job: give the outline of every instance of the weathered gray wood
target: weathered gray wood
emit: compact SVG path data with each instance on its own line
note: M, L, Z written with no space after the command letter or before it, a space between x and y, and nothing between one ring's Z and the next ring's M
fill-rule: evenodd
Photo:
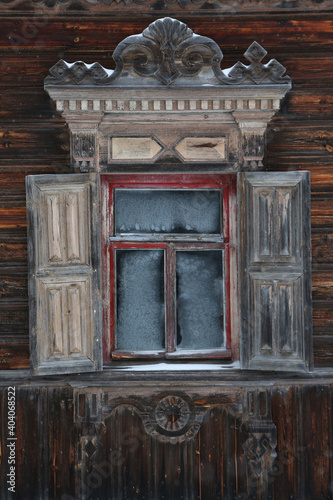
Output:
M285 68L273 58L266 65L262 61L268 52L255 41L244 53L249 65L238 62L231 68L221 70L222 51L213 39L195 34L186 24L168 17L153 22L140 34L129 36L119 43L113 54L116 65L115 70L104 69L98 62L88 65L81 61L70 64L62 60L55 64L50 70L51 75L45 79L45 89L56 103L57 110L62 113L71 131L71 146L72 165L75 170L84 172L93 171L114 172L116 168L143 168L140 163L152 163L158 168L164 165L165 170L191 170L201 165L210 170L219 164L225 173L240 170L259 170L263 168L264 134L268 122L279 108L281 100L291 87L290 77L284 76ZM119 143L124 146L119 153Z
M102 347L100 285L99 182L96 174L74 175L44 175L27 177L27 209L29 260L29 301L31 368L35 375L71 373L102 370Z
M311 370L312 364L311 270L310 225L310 176L308 172L259 173L259 172L239 174L240 243L240 285L241 307L241 363L243 368L277 370Z

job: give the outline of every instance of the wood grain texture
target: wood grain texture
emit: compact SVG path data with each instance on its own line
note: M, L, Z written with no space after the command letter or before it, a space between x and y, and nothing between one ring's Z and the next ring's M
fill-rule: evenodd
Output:
M31 1L22 2L22 11L11 2L0 6L0 55L1 107L0 152L0 267L7 267L3 285L7 298L1 307L4 315L0 322L0 336L8 336L12 328L13 335L27 333L27 327L22 318L23 309L27 315L27 303L23 304L24 286L23 271L17 274L16 267L27 265L24 177L30 173L70 173L69 150L69 133L64 121L43 89L43 81L52 65L62 58L68 61L84 60L89 63L96 61L109 68L114 66L111 55L117 44L126 36L139 32L160 15L160 10L134 4L113 4L110 10L103 4L103 23L98 16L102 4L81 3L80 11L69 11L68 5L38 11L42 17L28 16L33 10ZM221 46L224 56L222 67L229 67L239 60L245 62L243 54L253 40L257 40L269 52L265 61L274 56L284 65L293 81L293 88L284 101L281 110L273 120L267 135L264 164L270 170L311 170L312 205L312 218L313 266L332 265L332 251L333 217L332 213L333 171L332 131L333 117L332 89L333 71L333 48L331 32L332 10L327 1L319 3L314 1L275 3L266 0L262 2L220 2L220 7L214 6L214 11L190 3L187 7L180 7L178 3L168 5L164 10L164 15L172 15L187 23L197 33L211 37ZM313 318L316 335L332 335L329 312L333 307L328 288L325 300L316 301ZM315 358L322 367L324 357L327 364L333 366L333 356L328 345L325 358L315 346ZM4 314L10 296L11 315ZM333 270L326 268L328 279ZM17 36L11 43L9 34Z
M219 30L218 23L219 19L217 14L215 22L209 17L196 18L185 14L178 16L179 20L188 24L195 33L211 37L226 51L227 47L236 47L241 50L239 43L240 38L247 48L255 38L267 48L271 48L276 52L279 47L288 50L297 47L296 52L303 51L299 44L305 42L309 48L314 49L331 48L333 44L331 33L331 22L327 15L319 14L311 16L303 14L292 20L286 16L259 17L254 24L252 18L243 18L241 24L236 16L223 16L223 31ZM2 20L3 29L0 38L0 49L9 46L12 50L29 49L33 48L42 51L64 47L77 50L82 49L86 50L100 48L113 51L112 43L118 43L127 36L142 32L152 21L152 17L143 15L128 22L128 16L115 18L104 16L103 23L99 23L99 30L95 29L96 19L79 19L70 15L63 19L57 19L48 15L32 36L24 36L24 31L26 24L26 17ZM246 21L252 22L252 27L248 26ZM8 39L10 35L12 42Z
M27 369L30 367L29 348L29 343L28 339L24 342L15 342L12 338L6 342L0 341L0 370L8 370Z
M26 276L27 244L24 181L27 174L70 173L69 133L64 121L43 89L43 81L50 67L61 58L71 62L81 60L91 63L97 61L109 68L113 67L111 52L125 36L141 32L149 23L162 15L173 15L188 23L194 31L215 39L224 52L223 67L231 67L238 59L244 62L243 53L255 38L269 51L266 60L274 56L284 65L293 81L293 87L268 131L264 163L268 170L307 170L311 171L314 353L316 367L333 367L333 218L332 83L333 79L332 2L311 0L282 2L242 0L223 0L213 3L183 5L150 1L145 4L117 2L88 4L85 0L70 3L33 6L31 0L0 2L0 105L0 268L2 298L0 302L0 369L29 368L28 309ZM28 500L43 499L106 498L114 500L168 499L235 500L237 494L241 500L323 500L332 498L333 461L331 455L333 447L333 390L331 381L308 380L295 385L275 380L271 390L273 422L277 429L277 455L274 468L265 489L256 477L247 478L246 459L243 446L248 434L248 426L222 405L207 410L200 430L193 441L168 446L149 437L137 412L125 405L107 417L104 425L95 425L91 422L74 425L73 390L61 379L55 380L27 380L17 384L17 497ZM142 382L133 377L131 383L108 382L111 391L122 391L122 396L129 398L143 392ZM0 438L2 461L6 464L6 392L0 388ZM6 498L5 485L6 467L1 467L0 496ZM197 399L206 405L207 391L196 388ZM217 383L211 390L217 395L222 388ZM183 377L177 384L183 390L185 385ZM43 15L37 19L34 15L35 9ZM153 392L165 381L160 379ZM9 34L18 37L10 43Z
M312 368L311 274L310 239L310 177L308 172L250 172L239 175L238 182L240 215L239 230L240 249L241 331L241 366L248 369L267 369L290 370L293 365L295 370L308 370Z
M16 298L11 301L1 301L0 308L1 342L4 338L9 342L12 338L14 342L17 337L21 338L28 339L28 332L29 328L28 319L28 300L19 300Z
M89 422L74 425L74 390L66 384L62 387L44 379L38 384L27 381L16 384L17 441L19 448L16 459L17 469L17 497L27 499L84 498L118 500L143 500L194 498L204 500L216 500L241 498L248 499L256 498L276 500L291 498L302 500L321 500L330 498L333 467L330 454L333 446L332 419L333 387L330 379L315 386L307 383L288 384L283 382L269 390L272 409L272 423L276 426L277 444L274 465L269 474L270 481L262 484L259 476L248 470L248 460L254 453L247 454L245 444L248 438L251 424L243 413L236 414L225 404L210 402L210 389L196 389L195 396L206 407L200 429L195 437L188 441L166 445L146 432L139 412L134 410L130 400L131 387L108 388L111 396L121 392L124 403L104 418L104 424ZM3 458L6 464L7 387L1 383L0 398L0 440ZM6 467L1 467L0 495L5 498L5 481ZM141 387L139 397L150 397L157 393L155 389ZM264 438L259 451L270 452L268 440ZM233 389L221 386L217 392Z
M99 197L96 174L95 175L29 176L27 180L27 197L29 276L29 306L30 340L32 367L35 374L70 373L102 370L102 334L100 326L101 305L99 298L100 283L99 240Z

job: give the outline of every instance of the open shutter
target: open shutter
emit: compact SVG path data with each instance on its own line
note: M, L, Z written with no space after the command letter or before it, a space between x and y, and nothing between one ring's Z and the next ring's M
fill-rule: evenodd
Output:
M250 172L239 175L240 226L241 312L241 356L243 368L275 370L309 370L312 366L312 322L311 299L311 248L310 205L310 172Z
M32 372L39 375L72 373L102 370L102 346L100 290L100 249L98 187L98 179L96 174L72 174L70 175L40 175L27 177L27 212L28 234L29 272L30 352Z

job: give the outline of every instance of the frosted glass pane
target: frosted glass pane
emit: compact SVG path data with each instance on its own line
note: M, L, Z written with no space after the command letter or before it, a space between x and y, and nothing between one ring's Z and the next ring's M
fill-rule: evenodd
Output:
M220 190L191 190L131 189L115 189L115 220L116 234L123 233L133 233L150 234L154 233L189 234L221 234L221 211Z
M223 307L222 250L210 250L208 251L179 251L176 256L177 314L177 349L185 349L192 350L221 348L223 344L224 332Z
M165 316L164 297L164 250L123 250L117 249L116 253L117 297L116 350L133 351L160 350L165 347L165 333L164 320Z

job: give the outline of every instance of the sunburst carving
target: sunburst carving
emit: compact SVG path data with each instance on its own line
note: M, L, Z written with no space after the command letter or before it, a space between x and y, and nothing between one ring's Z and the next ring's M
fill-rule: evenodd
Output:
M182 430L186 426L189 421L190 415L190 410L189 406L185 400L178 396L173 396L171 395L166 397L159 401L156 407L155 412L155 418L157 423L163 430L173 432Z

